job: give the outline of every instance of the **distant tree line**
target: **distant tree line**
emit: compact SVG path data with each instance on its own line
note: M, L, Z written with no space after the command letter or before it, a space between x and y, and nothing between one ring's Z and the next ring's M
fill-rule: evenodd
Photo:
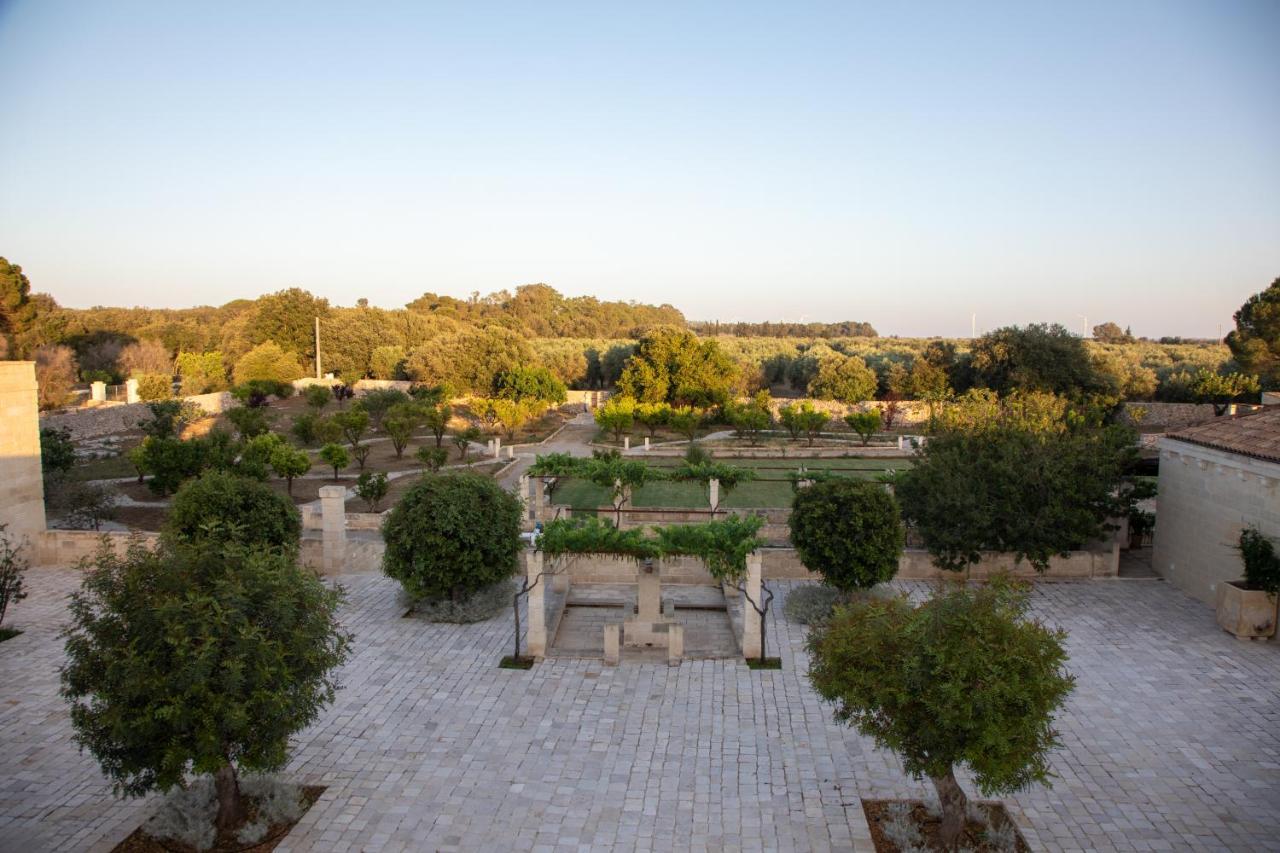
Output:
M870 323L853 321L844 321L832 323L810 322L781 322L767 321L754 323L746 322L723 323L716 320L690 322L687 327L701 335L730 335L740 337L766 337L785 338L789 337L816 338L877 337L878 333Z

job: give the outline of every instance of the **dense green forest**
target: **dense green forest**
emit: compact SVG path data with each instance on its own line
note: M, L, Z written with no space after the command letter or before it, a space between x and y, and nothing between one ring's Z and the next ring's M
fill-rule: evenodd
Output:
M777 394L858 401L878 397L922 398L962 393L970 387L1019 388L1098 394L1119 399L1185 401L1249 397L1259 385L1277 380L1276 306L1280 301L1280 281L1243 306L1227 343L1136 340L1113 322L1097 326L1093 340L1084 340L1059 326L1037 325L996 330L976 340L883 338L866 322L691 324L676 307L565 297L547 285L535 284L465 300L428 293L399 309L376 308L361 299L352 307L336 306L297 287L212 308L62 308L48 295L34 293L20 268L0 259L0 348L6 357L33 358L68 383L98 380L114 383L142 375L178 376L187 392L215 390L252 378L290 379L314 373L314 319L320 318L322 368L351 383L361 378L407 379L468 393L491 394L499 377L518 366L543 366L570 388L641 387L663 358L671 365L695 362L718 389L713 397L768 389ZM636 349L652 342L663 353L651 364L637 363Z

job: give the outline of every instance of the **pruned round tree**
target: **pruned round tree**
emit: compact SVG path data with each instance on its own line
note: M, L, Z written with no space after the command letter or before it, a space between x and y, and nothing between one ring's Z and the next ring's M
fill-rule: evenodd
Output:
M1075 682L1065 669L1064 632L1054 631L1027 617L1027 588L999 578L977 588L957 584L915 608L905 598L859 599L819 626L810 638L810 680L821 697L836 704L835 717L901 756L905 771L917 779L929 778L936 788L943 809L942 842L952 844L964 826L967 798L953 774L956 766L967 766L983 794L1007 793L1049 780L1048 754L1058 743L1052 715L1060 708Z
M517 556L521 548L521 503L490 478L468 473L428 476L413 486L390 512L381 529L386 545L383 563L384 572L399 582L413 599L461 601L515 574L518 568Z
M1017 560L1026 559L1036 570L1045 571L1053 557L1077 549L1109 532L1108 520L1126 514L1133 495L1123 487L1125 467L1138 455L1131 429L1120 427L1037 430L1020 424L996 424L986 427L945 432L931 438L910 467L895 478L895 492L906 520L919 532L936 565L957 572L981 561L983 551L1012 552Z
M296 552L301 534L301 516L291 500L263 483L223 471L214 470L206 473L182 486L174 497L165 530L169 535L189 541L207 540L211 538L281 548Z
M826 583L845 592L869 588L892 579L896 574L905 539L898 506L881 484L847 478L831 478L798 490L793 500L790 522L790 538L804 566L822 575Z
M81 588L71 598L72 622L65 635L68 661L62 671L62 695L69 701L76 742L95 757L120 794L135 796L184 784L190 774L213 774L218 793L218 829L229 830L244 820L247 811L238 788L239 771L276 771L287 763L289 737L309 725L335 696L334 669L346 659L350 637L339 628L335 613L342 593L325 585L286 551L213 536L196 543L167 539L154 552L136 544L120 557L105 545L87 568Z

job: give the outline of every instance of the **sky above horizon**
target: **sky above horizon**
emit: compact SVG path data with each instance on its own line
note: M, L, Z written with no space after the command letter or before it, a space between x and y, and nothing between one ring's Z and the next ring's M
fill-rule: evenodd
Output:
M693 320L871 321L882 334L959 336L1011 323L1060 322L1074 329L1111 319L1141 335L1218 336L1241 303L1280 275L1280 2L1152 2L833 4L596 4L106 3L0 0L0 255L23 266L34 287L68 306L218 304L298 285L338 303L398 307L427 291L463 297L542 281L569 295L673 304Z

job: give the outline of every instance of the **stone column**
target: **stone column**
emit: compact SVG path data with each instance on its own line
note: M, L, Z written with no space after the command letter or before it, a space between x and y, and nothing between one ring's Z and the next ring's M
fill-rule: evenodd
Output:
M517 488L517 496L520 501L522 508L522 517L525 521L529 519L530 501L530 477L526 474L522 474L519 478Z
M344 568L346 559L346 517L345 510L346 488L338 485L320 486L319 495L321 503L322 525L322 570L324 574L338 573Z
M638 571L637 580L637 617L640 622L658 622L662 620L661 607L661 588L659 575L656 566L652 571L646 571L643 567Z
M678 666L682 661L684 654L684 625L677 623L673 623L668 626L668 662L670 666Z
M533 489L532 502L533 520L537 521L541 519L545 502L545 480L541 477L536 477L533 481Z
M95 381L91 383L91 400L97 402L105 402L106 398L106 384L102 381Z
M630 450L630 436L625 436L623 440L623 450Z
M37 386L34 361L0 361L0 481L3 485L3 497L0 501L0 521L8 525L8 533L15 548L24 549L32 564L40 561L39 554L46 529L39 430Z
M545 593L548 582L546 578L538 579L543 570L543 552L530 549L525 552L526 575L531 588L527 595L527 616L526 655L538 658L545 657L547 640Z
M761 618L750 602L754 601L757 605L761 604L762 556L758 550L747 556L747 574L743 585L745 590L744 596L751 599L742 601L743 615L743 631L742 652L745 658L758 658L761 654Z
M717 510L720 500L719 490L720 486L719 480L715 478L711 478L708 482L709 498L710 507L713 514Z
M511 460L515 458L514 446L508 446L506 449L506 455L508 460Z
M617 666L620 660L621 625L614 623L605 626L603 630L604 634L604 664L610 666Z
M125 384L126 388L126 403L136 403L140 402L140 397L138 391L138 381L135 379L128 379Z
M650 450L651 444L651 439L647 435L644 439L644 450L646 451Z

